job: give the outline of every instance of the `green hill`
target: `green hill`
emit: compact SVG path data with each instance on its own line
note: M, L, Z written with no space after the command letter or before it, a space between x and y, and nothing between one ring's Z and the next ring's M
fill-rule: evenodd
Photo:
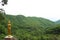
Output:
M7 17L9 21L10 19L12 23L12 31L13 35L18 35L18 32L20 36L23 36L21 35L26 36L26 34L27 32L27 35L32 36L38 36L42 34L45 34L45 31L49 28L53 28L55 24L55 23L49 20L44 18L32 17L26 17L22 15L16 15L18 16L10 15L6 15L6 19ZM14 30L14 31L13 32L13 30ZM17 33L16 34L16 32L17 32ZM37 35L37 34L38 34L39 35Z
M22 15L16 15L18 16L10 15L6 15L6 18L9 18L7 19L13 21L11 22L17 25L24 26L24 25L27 26L31 26L34 27L32 26L36 27L34 26L39 27L44 27L42 28L52 27L55 23L49 20L44 18L32 17L26 17Z
M46 34L46 30L48 32L47 30L49 30L49 28L55 28L55 26L56 24L53 22L49 20L44 18L42 18L41 17L39 18L39 17L26 17L22 15L17 15L15 16L15 15L5 15L5 19L3 19L1 20L2 22L0 22L0 33L1 35L0 35L0 39L2 40L7 35L7 24L9 19L10 20L12 25L12 35L17 37L16 38L18 38L18 40L42 40L44 39L47 40L47 36L46 36L47 34ZM1 17L3 17L4 18L2 15ZM50 38L50 35L49 38ZM3 21L2 20L3 20ZM50 32L50 31L49 32Z

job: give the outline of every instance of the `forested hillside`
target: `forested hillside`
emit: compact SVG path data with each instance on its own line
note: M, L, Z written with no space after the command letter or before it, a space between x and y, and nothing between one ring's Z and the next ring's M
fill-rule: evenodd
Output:
M60 36L60 34L59 36L60 32L59 29L60 31L60 26L56 24L56 23L44 18L38 17L26 17L22 15L8 15L6 14L4 15L0 13L1 14L0 17L0 39L3 40L4 38L7 34L7 26L8 20L10 20L12 25L12 35L14 36L19 40L60 40L59 38Z

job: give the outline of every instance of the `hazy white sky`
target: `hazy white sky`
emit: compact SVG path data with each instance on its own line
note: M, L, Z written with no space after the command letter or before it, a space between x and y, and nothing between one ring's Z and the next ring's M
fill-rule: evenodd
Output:
M19 15L17 14L21 15L30 16L43 17L51 20L55 20L53 21L60 19L60 0L8 0L8 5L4 7L4 8L6 12L6 14Z

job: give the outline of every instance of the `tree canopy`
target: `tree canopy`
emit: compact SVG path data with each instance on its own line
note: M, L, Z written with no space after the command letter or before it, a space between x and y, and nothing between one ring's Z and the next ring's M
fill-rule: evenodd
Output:
M7 5L8 0L2 0L2 6Z

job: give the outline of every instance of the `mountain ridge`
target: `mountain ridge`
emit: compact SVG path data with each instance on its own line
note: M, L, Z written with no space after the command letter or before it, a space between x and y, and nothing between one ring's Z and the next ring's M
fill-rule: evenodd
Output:
M7 23L10 19L12 28L11 31L12 31L12 35L16 36L18 39L19 40L29 40L27 39L32 40L42 40L44 38L46 39L45 36L47 37L46 31L47 33L50 32L50 28L55 28L54 24L55 25L56 25L55 22L51 21L47 19L43 18L39 17L41 18L35 17L26 17L22 15L16 15L18 16L10 15L5 15L5 19L2 23L1 21L0 28L1 31L0 32L1 36L3 33L3 38L7 33L6 34L7 28ZM2 35L1 37L2 40ZM48 37L50 37L49 35ZM43 38L41 38L42 36ZM5 27L4 28L4 26L5 26ZM1 29L1 28L2 28L3 29Z

